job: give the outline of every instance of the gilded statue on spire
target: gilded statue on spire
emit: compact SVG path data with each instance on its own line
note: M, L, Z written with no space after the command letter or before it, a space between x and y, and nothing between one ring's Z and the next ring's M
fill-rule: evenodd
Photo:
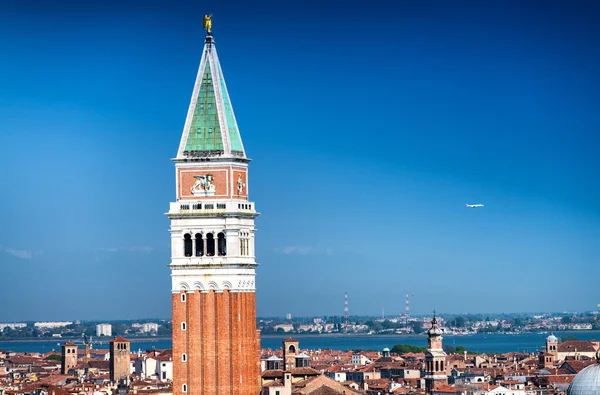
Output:
M210 34L212 33L211 28L212 30L212 22L211 17L212 19L212 14L208 15L207 13L204 17L203 22L203 26L204 30L206 30L208 34Z

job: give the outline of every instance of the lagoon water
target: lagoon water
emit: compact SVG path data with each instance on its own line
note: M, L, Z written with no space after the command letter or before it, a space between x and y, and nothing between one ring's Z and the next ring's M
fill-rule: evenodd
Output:
M398 344L408 344L423 347L427 346L427 339L425 335L320 335L296 335L292 337L300 341L300 348L305 349L322 349L326 348L344 350L355 349L366 349L378 350ZM459 336L444 335L444 344L455 346L462 346L469 350L479 352L507 352L514 351L531 353L539 351L544 347L546 338L550 334L517 334L513 335L501 334L479 334ZM54 339L46 341L0 341L0 350L10 350L18 352L48 352L54 350L60 351L60 343L65 340ZM145 340L137 341L133 338L131 347L133 351L153 349L171 349L171 339L158 339L151 341ZM554 333L558 337L573 336L581 340L600 339L600 331L570 331ZM282 341L286 336L264 336L261 340L261 348L281 348ZM108 345L106 341L100 344L94 344L93 349L107 349Z

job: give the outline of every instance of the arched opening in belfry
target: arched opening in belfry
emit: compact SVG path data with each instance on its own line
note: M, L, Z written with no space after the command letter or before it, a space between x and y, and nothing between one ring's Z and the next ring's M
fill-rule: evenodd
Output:
M210 234L207 234L206 241L207 245L206 248L207 256L214 256L215 254L215 243L214 236L212 233L208 233Z
M184 255L187 257L191 257L192 255L192 239L190 234L185 234L184 237Z
M294 345L290 345L288 349L290 353L295 353L296 351L296 349Z
M197 233L195 236L195 256L199 257L204 255L204 241L202 235L203 234Z
M223 232L219 232L217 236L218 248L218 255L221 256L225 256L226 254L226 241L225 236Z

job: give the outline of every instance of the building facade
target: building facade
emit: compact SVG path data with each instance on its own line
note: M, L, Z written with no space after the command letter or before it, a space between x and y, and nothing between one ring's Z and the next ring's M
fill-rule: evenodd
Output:
M101 336L108 336L108 337L112 336L112 325L110 324L97 324L96 327L96 336L100 337Z
M212 35L208 32L178 152L175 159L176 197L167 214L171 221L172 260L170 265L172 282L173 356L173 394L258 394L260 389L259 337L256 327L254 232L254 220L258 215L254 204L248 200L248 159L244 150Z
M34 322L34 327L42 329L53 329L65 327L69 325L73 324L73 322Z

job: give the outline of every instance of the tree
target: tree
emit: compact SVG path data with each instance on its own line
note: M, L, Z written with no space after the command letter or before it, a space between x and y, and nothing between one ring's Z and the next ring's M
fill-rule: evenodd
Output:
M125 336L128 328L128 326L122 323L116 323L112 325L112 332L114 336Z
M460 328L466 327L465 326L466 321L464 317L460 316L458 316L454 318L453 322L455 327Z
M514 322L514 326L517 327L521 327L523 326L523 322L521 318L520 317L516 317L518 318L515 318Z
M412 328L415 333L422 333L423 331L423 325L421 321L412 321L414 322L410 322L409 326Z
M61 361L61 355L57 354L49 354L45 359L45 360L60 361Z
M570 324L572 321L571 317L565 316L566 317L562 317L561 322L564 324Z
M393 352L399 354L410 353L408 352L417 353L424 352L426 351L426 347L421 347L404 344L395 344L391 350L391 352Z
M396 326L389 320L387 319L383 321L382 325L383 329L392 329Z
M443 344L443 349L446 353L447 354L454 354L456 352L454 347L450 345L446 344L444 346Z

